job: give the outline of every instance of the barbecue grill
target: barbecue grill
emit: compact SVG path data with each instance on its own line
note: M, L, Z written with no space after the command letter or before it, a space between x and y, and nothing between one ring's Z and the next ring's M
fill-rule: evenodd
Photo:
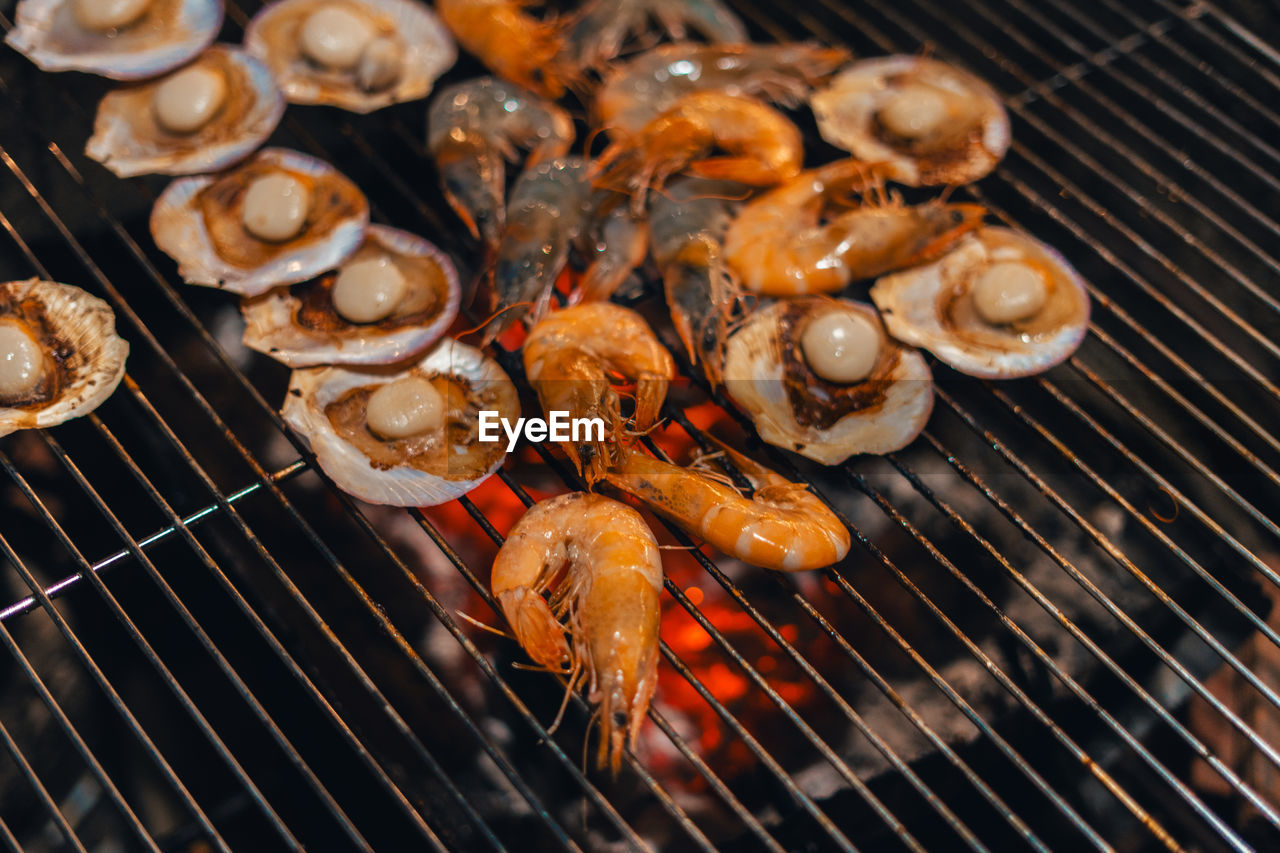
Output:
M9 49L0 54L0 276L71 281L110 301L133 352L126 382L95 415L51 430L0 439L0 742L0 836L10 848L49 849L742 849L1275 849L1280 829L1280 644L1277 506L1280 337L1280 150L1280 23L1259 4L1173 0L980 0L961 6L929 0L821 1L788 7L738 6L758 40L819 39L868 55L929 50L986 78L1004 95L1015 130L1009 158L969 194L1001 220L1057 246L1091 283L1094 321L1081 352L1043 378L983 383L936 365L937 406L927 431L906 451L823 470L744 438L753 455L811 486L839 512L856 539L851 558L827 572L780 577L704 553L669 528L660 689L639 747L616 779L583 767L591 708L575 697L553 727L564 690L549 674L520 670L521 650L470 621L503 627L486 587L492 555L524 505L578 485L563 459L529 446L472 496L427 512L365 507L329 486L277 414L288 370L241 348L235 308L224 295L183 286L147 234L147 213L164 179L118 180L80 155L103 82L41 73ZM466 258L468 244L442 203L422 139L421 102L362 116L292 107L273 141L333 161L369 193L375 219L427 235ZM684 362L654 449L672 456L707 448L706 430L751 430ZM664 307L652 282L628 293L629 305L660 318ZM237 41L256 3L230 2L223 39ZM479 72L464 59L453 79Z

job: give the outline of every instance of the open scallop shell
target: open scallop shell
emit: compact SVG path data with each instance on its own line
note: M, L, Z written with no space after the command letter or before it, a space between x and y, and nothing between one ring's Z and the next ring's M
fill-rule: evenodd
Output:
M383 90L368 91L358 86L353 72L334 72L320 69L303 56L298 45L297 32L306 16L316 8L335 4L335 0L279 0L262 8L246 27L244 42L246 49L265 63L274 73L289 102L299 104L325 104L364 114L396 103L421 99L430 93L437 78L455 64L457 51L452 35L431 9L422 3L411 0L342 0L338 3L364 13L383 34L395 34L404 48L402 73L394 84Z
M998 379L1023 377L1042 372L1064 361L1080 346L1089 326L1090 304L1085 284L1073 267L1053 249L1028 236L1005 228L987 227L977 231L939 261L880 278L871 289L870 296L880 310L890 336L925 349L960 372L982 378ZM1047 304L1030 319L1003 327L988 324L975 314L969 292L975 277L995 262L1020 260L1031 263L1046 273L1050 286Z
M273 148L264 150L230 170L219 174L180 178L167 187L155 204L151 217L151 231L158 247L179 262L179 273L187 283L220 288L244 296L257 296L272 288L308 280L341 265L362 244L369 217L367 200L352 182L324 161L293 151ZM244 242L270 248L269 258L258 265L242 265L229 261L216 250L200 205L201 192L221 181L234 181L259 168L279 168L312 180L329 182L351 200L350 210L338 210L326 217L311 217L301 234L282 244L264 244L244 232ZM331 203L332 192L314 196L315 203Z
M413 262L425 262L438 271L438 281L423 285L444 291L426 316L394 317L372 324L350 324L336 314L327 298L328 289L324 280L291 287L274 289L260 297L243 301L242 311L246 324L243 343L294 368L324 364L372 365L399 362L423 351L440 337L457 316L460 300L460 284L456 270L450 259L431 242L410 233L374 224L367 229L365 245L350 260L358 260L366 250L386 253ZM323 314L325 328L299 321L306 294L298 292L304 288L317 288L317 313Z
M50 427L91 412L113 393L124 375L129 345L116 334L114 313L107 303L74 286L35 279L0 284L0 317L30 315L36 317L40 328L34 328L42 342L49 346L58 370L63 372L61 387L52 399L22 405L0 406L0 437L21 429Z
M992 171L1007 151L1011 138L1009 118L997 94L986 82L968 72L942 62L908 54L858 61L835 77L827 88L812 95L811 102L821 136L827 141L865 161L891 164L895 181L912 186L971 183ZM905 140L893 136L879 124L879 111L888 103L900 81L915 80L947 95L954 116L946 132L916 140Z
M261 146L276 128L287 105L269 70L250 55L230 46L216 45L204 53L190 67L201 64L222 70L227 79L227 102L206 126L190 134L172 134L161 127L153 115L152 100L164 78L110 92L100 101L93 133L84 152L122 178L148 173L182 175L212 172L231 166Z
M457 498L477 487L500 467L506 455L504 440L488 445L478 444L477 416L481 405L514 422L520 413L518 393L505 372L479 349L446 338L418 362L396 372L357 371L339 367L323 367L294 370L282 412L284 419L307 440L324 472L343 490L366 502L399 506L432 506ZM448 376L469 388L464 408L449 413L451 434L463 440L439 451L449 457L442 469L431 472L401 461L397 464L375 463L366 452L341 434L326 410L333 404L339 404L365 389L396 381L414 372L427 378ZM466 459L476 448L486 448L481 461Z
M69 0L22 0L16 8L16 24L4 41L46 71L81 71L120 80L137 80L155 76L185 64L211 44L222 24L223 6L221 0L155 0L140 20L120 30L101 33L86 30L76 22Z
M872 306L848 300L813 297L775 303L752 314L740 330L727 343L724 371L726 388L733 401L751 418L762 440L831 466L855 454L881 454L900 449L910 443L924 427L932 411L933 391L929 367L918 351L899 345L883 333L878 314ZM871 319L881 336L880 357L871 375L862 382L840 386L816 376L808 366L798 344L804 323L819 312L842 311L861 314Z

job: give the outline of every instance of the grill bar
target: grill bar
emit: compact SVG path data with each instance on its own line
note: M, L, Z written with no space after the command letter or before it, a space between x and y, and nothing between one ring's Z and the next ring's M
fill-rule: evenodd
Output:
M7 752L43 805L50 822L57 830L67 844L78 853L87 853L86 849L76 833L71 827L50 794L5 726L0 723L0 738ZM21 847L14 841L11 846L11 850L17 850ZM12 839L6 824L5 831L8 840ZM5 627L0 624L0 632L7 634Z
M259 480L248 487L223 498L212 480L206 479L205 486L215 503L183 519L165 505L171 518L171 526L154 535L161 539L129 540L129 549L85 569L94 576L95 584L102 584L94 572L132 555L138 563L148 564L142 547L170 536L172 532L181 532L184 537L190 537L185 525L216 515L236 522L245 537L257 543L246 522L232 502L264 488L293 516L295 523L307 535L316 549L326 556L326 561L343 576L343 581L362 597L372 616L374 613L372 602L364 595L364 591L344 570L336 556L326 548L325 543L276 487L283 482L280 472L269 473L258 465L256 457L228 433L228 437L235 444L238 453L255 471ZM840 692L833 687L808 663L808 660L777 631L776 627L755 608L737 587L714 563L701 557L703 568L710 573L771 640L799 667L827 698L840 707L841 711L968 845L979 849L981 843L922 779L910 771L910 766L902 762L887 743L878 742L874 730L859 723L857 712L840 698ZM885 825L898 834L899 839L910 846L917 846L912 834L902 823L902 821L870 791L864 792L858 776L826 745L826 741L815 731L790 707L687 596L669 579L666 587L672 596L704 630L708 631L714 642L745 673L756 688L769 697L792 720L819 753L848 781L850 776L856 781L850 784L885 821ZM529 721L536 734L545 740L560 763L569 768L574 766L554 742L541 727L515 691L495 672L484 656L465 635L447 611L417 579L393 548L369 523L354 502L342 498L345 511L376 543L380 552L399 567L405 578L415 585L418 593L432 611L434 617L455 637L491 684L500 690L518 715ZM181 296L152 267L124 229L94 195L70 162L54 145L50 151L66 171L93 201L97 212L108 222L148 274L148 276L180 314L189 322L208 350L280 430L282 428L272 406L268 405L212 338ZM751 734L750 730L713 693L679 657L675 651L664 645L664 654L669 662L702 696L719 717L753 747L753 751L766 763L775 777L793 792L792 796L829 834L838 843L848 844L848 838L827 819L823 809L798 787L790 775ZM1041 662L1049 666L1050 672L1096 711L1106 725L1120 736L1184 800L1232 846L1243 846L1243 841L1145 749L1130 733L1101 707L1099 703L1067 674L1053 665L1053 661L1040 650ZM1098 254L1140 288L1159 301L1166 310L1191 328L1204 342L1233 363L1242 373L1259 381L1259 384L1276 396L1276 389L1265 378L1260 370L1194 319L1185 310L1160 293L1137 273L1126 267L1106 250L1094 247ZM1121 668L1092 643L1085 634L1068 620L1063 625L1100 660L1110 664L1110 667L1157 714L1163 714L1167 723L1239 791L1244 783L1201 743L1163 710L1162 706ZM382 179L383 179L421 215L428 224L440 226L432 207L401 178L400 174L378 155L377 149L363 138L363 134L345 119L337 122L349 141L362 153L365 153ZM829 574L845 596L853 599L910 656L922 671L931 674L934 684L953 704L965 702L870 603L864 599L839 571ZM975 527L924 486L923 482L899 456L889 460L917 492L951 520L951 523L964 530L984 547L996 562L1012 575L1019 576L1007 559ZM656 708L651 715L656 723L694 768L714 789L719 797L740 818L751 816L745 804L733 792L732 788L704 763L698 760L696 751L668 724ZM1069 573L1076 571L1065 559L1057 556L1044 538L1008 508L1004 500L986 487L976 474L966 476L966 470L946 447L930 434L925 438L950 464L997 508L1003 507L1002 514L1034 540L1051 558L1054 558ZM932 556L951 575L965 583L967 576L939 550L937 550L921 531L914 529L882 494L850 467L847 472L858 488L880 506L884 513L902 527L918 542L931 551ZM1118 438L1101 428L1101 424L1081 408L1057 386L1045 382L1041 387L1077 416L1080 417L1117 450L1120 450L1139 472L1156 484L1168 484L1170 482L1148 463L1128 452ZM628 755L628 767L638 775L665 810L681 826L689 838L701 847L711 846L707 837L646 770ZM824 631L858 667L860 671L874 679L880 675L867 663L837 628L825 619L820 611L805 597L786 584L782 584L804 613ZM911 586L912 596L928 608L936 619L944 624L963 643L969 647L970 654L982 662L1007 691L1018 689L987 655L958 627L941 607L937 606L921 591ZM1027 185L1021 184L1008 167L1003 168L997 177L1034 206L1052 216L1072 232L1082 244L1088 242L1088 232L1042 198ZM1200 375L1124 311L1107 300L1105 294L1093 293L1097 303L1107 309L1109 315L1144 337L1190 379L1198 379ZM1275 577L1259 559L1255 558L1245 545L1212 522L1212 519L1180 491L1171 489L1176 498L1212 532L1239 553L1260 573L1274 583ZM643 842L614 808L611 802L581 773L572 774L585 795L602 815L633 844L639 845ZM1020 468L1021 461L1000 444L999 439L982 427L957 402L940 394L940 398L976 435L985 436L991 446L1028 481L1036 476L1031 468ZM419 525L482 597L487 591L471 569L449 545L446 537L420 513L414 514ZM1226 396L1214 388L1202 388L1239 421L1274 449L1280 448L1275 437ZM1105 848L1107 844L1048 782L1041 781L1044 787L1040 789L1096 847ZM1241 493L1235 490L1224 478L1212 482L1243 511L1274 533L1274 523ZM1113 778L1109 786L1105 780L1112 778L1097 763L1085 762L1095 775L1101 774L1100 781L1138 818L1150 817ZM1181 280L1195 292L1194 281L1180 273L1172 262L1157 253L1135 231L1122 232L1132 244ZM437 688L427 666L383 614L378 622L392 633L404 656L413 663L421 676ZM1139 412L1111 386L1077 360L1074 368L1132 416ZM1248 453L1244 445L1220 427L1213 432L1272 481L1276 480L1273 468ZM1220 595L1256 626L1263 623L1208 571L1200 570L1201 577L1219 590ZM999 609L999 606L982 596L978 587L966 583L975 594L978 594L1015 637L1034 653L1039 649L1028 637ZM518 788L521 780L519 772L499 758L504 754L474 727L472 731L505 775ZM1100 329L1095 326L1095 339L1153 378L1156 374L1135 358L1115 340L1104 336ZM911 582L870 538L855 530L861 541L902 584L911 585ZM494 542L501 542L501 534L471 501L463 501L462 505ZM1238 670L1242 665L1209 630L1204 628L1190 614L1185 614L1215 651L1220 651L1224 660L1235 661ZM291 119L287 129L300 139L312 150L324 156L327 153L317 140L302 127L301 122ZM1214 421L1179 394L1169 385L1168 396L1184 410L1208 425ZM1028 429L1037 431L1038 421L1029 420L1011 395L996 396L1008 411L1017 416ZM421 145L414 135L395 119L386 120L392 131L409 147L421 154ZM745 821L747 828L763 845L779 849L769 832L754 818ZM1105 479L1090 469L1081 470L1083 476L1109 494L1113 500L1120 499L1120 493ZM306 604L302 592L290 583L286 572L276 564L273 567L292 599ZM909 704L902 702L898 709L928 738L928 727ZM992 791L987 799L1007 819L1015 830L1020 829L1017 816L1003 807L999 795ZM1071 508L1064 498L1041 481L1037 481L1039 490L1068 514ZM524 797L550 828L560 829L552 817L531 793ZM1069 751L1075 745L1066 734L1046 713L1043 720ZM993 727L970 707L971 719L987 737L999 738ZM1202 475L1211 472L1206 464L1192 453L1178 454L1189 465ZM1181 667L1180 661L1158 644L1151 649L1167 666ZM1149 40L1164 41L1170 29L1159 22L1147 28ZM1146 824L1167 846L1176 847L1177 843L1153 819ZM1172 439L1165 440L1156 422L1135 418L1145 428L1164 444L1171 446ZM33 786L45 794L45 801L58 817L62 817L33 772L26 775ZM1074 65L1059 72L1077 81L1092 70L1081 64L1077 72ZM8 609L0 617L5 617L32 609L39 592L39 585L33 586L30 606L19 602L20 610L10 613ZM1218 313L1229 321L1244 320L1235 309L1223 303ZM528 493L510 477L503 476L509 488L528 504ZM1113 554L1123 552L1105 537L1094 538L1099 548ZM118 305L124 302L100 272L95 275ZM1193 568L1199 565L1181 552L1171 538L1162 540L1167 549L1190 561ZM874 28L864 28L862 32L889 47L893 44ZM171 440L189 459L192 470L200 468L195 460L173 433ZM1123 48L1125 54L1131 54L1139 46L1151 41L1126 40ZM167 360L166 367L174 376L186 380L184 372L176 363ZM980 793L987 795L985 782L975 774L968 779ZM1187 671L1183 679L1198 693L1205 688ZM1188 236L1172 219L1158 220L1180 236ZM138 395L138 404L146 409L159 422L159 414L141 397L141 391L134 391ZM1247 291L1258 286L1242 273L1238 286ZM1117 181L1113 184L1134 197L1141 198L1140 192ZM959 758L943 752L962 773L968 766ZM1086 57L1085 62L1095 62L1078 41L1071 48ZM194 385L184 380L189 395L204 403ZM821 26L806 12L800 21L820 33L813 25ZM1026 148L1015 149L1025 160L1039 167ZM1027 697L1021 695L1018 701L1029 710L1039 707ZM1055 606L1041 594L1037 601L1053 614ZM1066 449L1050 435L1044 435L1044 440L1062 452ZM2 158L16 176L18 168L6 152ZM21 238L6 220L4 228L22 246ZM887 681L876 686L888 697L894 692ZM1054 89L1045 89L1045 84L1033 84L1033 89L1045 91L1039 97L1048 97ZM460 706L454 704L455 712L461 721L471 722ZM431 754L419 741L416 745L421 748L420 757L429 763ZM233 20L245 21L245 15L234 7L230 8ZM1035 844L1039 839L1026 827L1023 839ZM1146 519L1129 504L1121 504L1136 519ZM347 665L354 672L360 669L353 656L347 655ZM562 830L556 836L565 846L574 846ZM56 450L69 470L75 467L67 455ZM29 190L47 212L51 212L32 186ZM95 425L105 436L111 432L95 418ZM1205 252L1206 259L1221 260L1211 248ZM211 410L205 414L219 426L226 429ZM574 705L582 714L586 713L585 704L579 698ZM1068 181L1061 182L1079 198L1078 189ZM901 18L877 7L878 13L901 21ZM64 237L69 245L75 245L68 231L62 227ZM1050 131L1045 133L1061 145L1062 137ZM1106 212L1096 201L1089 205L1095 212ZM1033 43L1024 36L1020 42L1024 47L1033 47ZM294 463L294 473L301 472L306 463ZM1089 758L1078 746L1073 753L1084 759ZM972 32L962 29L955 30L968 40ZM399 723L407 734L410 726L402 718ZM1010 760L1017 764L1022 759L1013 751ZM1150 591L1159 598L1165 594L1157 587ZM1215 708L1220 714L1231 714L1225 706ZM1018 114L1034 126L1034 121L1021 111ZM698 438L697 430L686 426L691 436ZM1111 136L1101 139L1105 145L1115 141ZM21 752L14 746L9 751L21 758ZM264 561L274 564L268 553L263 553ZM74 833L66 826L67 838L74 839ZM920 4L926 11L936 11L928 4ZM1136 621L1131 628L1141 639ZM441 683L438 689L444 695L449 693ZM43 597L41 603L48 608L53 606ZM1243 244L1249 250L1257 252L1253 244ZM361 670L371 688L374 682ZM1109 38L1101 30L1094 30L1100 37ZM554 468L558 466L563 473L563 466L551 459ZM1056 105L1064 111L1069 109L1059 101ZM4 733L7 747L11 742L7 732ZM314 614L317 624L322 624L314 610L309 615ZM1110 70L1110 62L1102 63L1105 70ZM568 485L576 485L572 478L566 478ZM1160 530L1147 522L1153 533ZM1272 641L1276 640L1273 632L1267 634ZM81 259L88 264L88 259L81 252ZM55 584L58 592L66 588ZM1246 678L1253 674L1245 668ZM909 33L913 31L909 26L903 28ZM85 481L85 491L92 491ZM1267 815L1274 822L1274 812ZM1053 176L1046 168L1042 172ZM123 458L123 448L117 451ZM1094 93L1092 88L1081 90ZM1216 226L1219 221L1209 218ZM482 819L478 824L485 830ZM811 811L805 803L813 804ZM281 655L288 653L281 647ZM982 45L979 39L972 43ZM1128 150L1121 146L1117 150ZM1274 702L1274 696L1267 697ZM1270 227L1273 223L1263 223Z

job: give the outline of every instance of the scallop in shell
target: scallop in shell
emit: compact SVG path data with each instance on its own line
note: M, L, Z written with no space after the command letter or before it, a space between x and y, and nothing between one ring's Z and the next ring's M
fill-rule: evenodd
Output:
M774 303L752 314L727 344L724 370L726 390L738 406L751 417L762 440L828 465L836 464L857 453L887 453L908 445L923 428L931 413L933 398L931 373L921 354L888 338L873 306L844 299L809 297Z
M323 161L294 151L273 148L260 151L254 157L223 173L177 179L163 192L153 208L150 225L156 244L179 263L179 273L187 283L217 287L245 296L255 296L275 287L311 279L342 264L363 242L369 215L367 199L354 183ZM302 194L301 207L284 210L283 215L291 213L296 232L282 239L268 239L252 233L254 191L268 179L282 181L292 189L277 198L283 206Z
M871 289L870 296L881 311L889 333L897 339L926 349L958 371L981 378L1014 378L1037 374L1065 360L1079 347L1089 327L1090 305L1085 283L1067 261L1049 247L1025 235L1003 228L986 226L936 262L880 278Z
M458 54L451 34L430 8L412 0L279 0L260 9L245 30L245 48L271 68L290 103L327 104L363 114L396 103L421 99L430 93L436 79L453 65Z
M246 323L243 343L294 368L322 364L383 364L401 361L422 352L442 335L458 314L461 288L455 266L443 252L425 239L400 230L375 225L368 228L365 243L342 268L305 283L272 290L261 296L243 301L242 310Z
M306 439L325 473L344 491L367 502L400 506L429 506L455 499L478 486L503 463L506 441L479 442L479 412L489 411L514 422L521 412L517 390L496 362L475 348L446 338L417 363L396 372L357 371L339 367L318 367L294 371L282 413L286 421ZM401 389L408 390L409 403L400 411L386 414L379 392L396 397ZM426 429L412 433L420 411L430 410L420 422ZM425 397L413 387L426 384Z
M262 145L276 128L285 110L285 102L267 68L251 56L233 47L218 45L210 48L192 63L161 78L109 92L99 105L93 135L86 145L85 153L122 178L152 173L184 175L216 171L234 164Z
M136 80L155 76L182 65L203 51L215 38L224 17L222 0L22 0L16 8L16 24L4 41L46 71L82 71L121 80Z
M811 102L822 138L866 161L892 164L895 181L912 186L969 183L990 173L1007 151L1011 139L1009 118L995 91L978 77L945 63L913 56L899 55L856 62L833 79L828 87L812 95Z
M114 313L107 303L74 286L35 279L0 284L0 436L27 428L46 428L92 412L116 389L124 374L129 345L116 334Z

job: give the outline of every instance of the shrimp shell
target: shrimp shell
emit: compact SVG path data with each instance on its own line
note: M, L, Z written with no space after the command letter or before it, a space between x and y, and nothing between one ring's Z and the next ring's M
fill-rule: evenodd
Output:
M618 772L624 748L634 748L638 731L656 687L660 613L659 599L664 577L657 541L639 513L624 504L598 495L578 492L541 501L530 508L512 529L494 561L490 587L519 643L539 665L568 675L571 690L586 678L589 700L598 706L601 725L596 765ZM542 594L551 591L550 603Z
M597 68L618 56L627 40L644 33L652 17L672 39L685 39L689 30L696 31L711 42L737 44L747 41L748 34L741 20L717 0L595 0L587 4L567 34L567 48L579 66Z
M565 54L564 23L557 21L540 21L525 13L526 3L515 0L436 0L436 10L462 46L479 59L495 74L520 86L551 98L558 98L579 79L579 73Z

